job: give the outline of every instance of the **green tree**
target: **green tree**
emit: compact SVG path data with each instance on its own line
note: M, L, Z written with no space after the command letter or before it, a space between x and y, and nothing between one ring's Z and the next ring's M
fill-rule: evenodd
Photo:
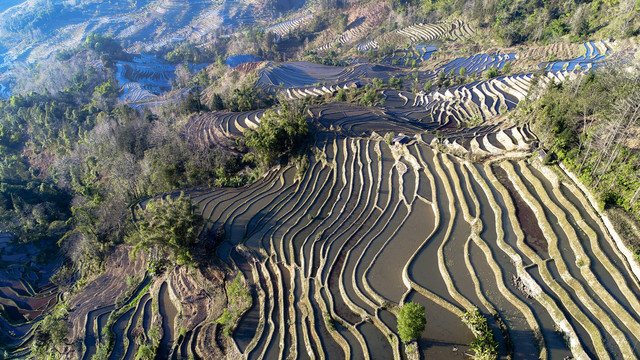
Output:
M485 74L487 79L491 79L497 77L499 74L498 68L492 67L488 69Z
M335 34L340 34L344 32L346 30L348 23L348 18L347 14L337 13L333 18L331 25L332 29L337 33Z
M57 347L63 343L68 333L68 326L66 321L53 315L47 315L39 325L35 333L33 347L34 352L37 356L44 357L48 354L51 355L58 352Z
M223 110L224 108L224 104L221 95L215 92L212 98L210 106L212 110Z
M199 88L197 87L188 93L186 98L180 105L181 109L184 114L189 114L201 111L206 110L201 101L201 97Z
M179 198L175 199L170 195L163 199L149 201L144 209L139 213L138 230L132 235L128 237L129 242L135 244L134 254L140 250L149 251L153 261L164 261L168 256L180 263L189 263L193 261L192 249L196 243L204 220L200 214L195 213L195 206L190 198L181 193Z
M84 46L88 49L94 50L99 53L105 54L112 58L118 58L123 56L124 54L122 47L116 40L108 36L106 36L96 33L91 33L85 38Z
M404 343L407 343L418 338L420 336L426 325L425 310L424 306L417 303L410 302L403 305L400 311L398 319L398 330L400 338Z
M260 121L259 127L255 130L251 129L247 129L245 133L247 141L247 145L254 149L258 157L264 166L271 166L279 156L297 151L304 141L309 132L309 126L306 116L306 109L300 102L284 102L282 107L279 112L268 110Z

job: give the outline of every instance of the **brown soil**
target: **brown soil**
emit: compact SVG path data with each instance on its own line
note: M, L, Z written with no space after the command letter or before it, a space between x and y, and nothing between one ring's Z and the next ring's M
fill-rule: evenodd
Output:
M223 313L224 309L230 306L225 289L226 285L234 280L236 274L213 265L208 267L195 270L184 267L178 267L166 275L167 280L170 288L171 300L179 311L177 329L183 328L188 332L194 331L193 343L198 357L204 359L237 359L240 355L232 344L232 340L223 335L222 327L215 322ZM161 284L161 280L155 283Z
M236 67L235 66L235 70L243 74L247 74L262 68L269 62L265 61L261 61L259 62L250 62L241 64Z
M235 277L235 273L213 265L200 269L195 269L182 266L174 268L160 277L152 279L153 283L149 293L154 297L158 296L161 285L167 282L169 297L178 312L174 330L175 335L182 329L193 333L193 342L198 356L203 359L224 358L232 359L239 355L229 339L222 334L222 327L215 323L229 304L225 288ZM145 257L140 255L134 260L130 259L131 246L118 246L107 260L104 273L90 281L88 285L71 299L69 316L70 330L68 344L81 344L83 340L87 316L90 311L115 304L117 298L127 291L126 276L144 276L146 265ZM69 358L76 358L81 350L69 345L62 352ZM154 315L153 322L162 329L159 316ZM142 329L136 328L135 333Z
M549 258L547 241L543 233L535 219L535 215L533 211L516 190L514 186L503 169L497 166L493 168L493 169L497 178L510 194L515 207L520 226L525 236L524 242L544 259Z
M135 260L131 259L130 255L132 247L123 245L116 248L111 255L106 261L105 268L105 272L89 282L87 286L71 299L69 316L70 328L69 334L67 338L71 344L80 343L83 339L87 314L91 311L96 309L114 304L117 298L123 294L127 288L126 276L138 276L143 277L146 263L143 256L139 255ZM64 352L68 352L69 358L74 358L73 354L78 350L70 346Z
M179 303L177 307L182 309L181 316L180 325L188 331L192 330L198 325L208 320L213 321L220 317L226 304L226 297L224 287L225 272L215 269L207 269L209 278L205 277L200 271L191 272L185 267L179 267L167 275L169 285L173 294L175 294ZM172 301L177 301L172 296Z

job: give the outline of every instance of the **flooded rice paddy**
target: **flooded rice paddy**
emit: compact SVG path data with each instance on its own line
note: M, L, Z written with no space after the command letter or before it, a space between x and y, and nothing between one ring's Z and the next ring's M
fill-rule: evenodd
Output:
M248 358L318 357L341 358L348 354L353 358L385 359L398 357L402 350L396 332L397 305L414 300L426 306L427 327L418 343L424 358L441 359L464 358L473 335L458 318L463 312L477 306L488 319L499 346L500 356L525 359L599 356L618 353L623 358L639 356L633 345L638 339L638 285L616 246L582 193L568 180L553 179L541 164L516 160L487 163L473 163L442 152L419 140L402 147L391 146L381 139L321 134L316 141L316 153L305 176L297 181L291 168L281 168L249 187L201 199L201 209L214 227L224 226L227 231L226 246L218 249L218 256L250 277L254 269L233 253L236 246L247 248L259 262L256 268L260 281L253 283L256 300L232 336ZM256 332L255 321L265 324L262 330Z
M368 107L339 103L312 106L308 112L317 132L308 170L300 178L295 167L282 165L255 183L239 189L198 189L190 193L207 222L206 229L223 229L225 236L216 250L217 257L246 278L253 304L240 317L230 339L238 355L246 359L319 358L402 359L405 347L397 336L397 315L401 304L412 301L425 305L427 326L418 341L422 359L467 359L475 334L460 321L460 315L477 307L488 320L502 359L633 358L640 356L640 283L597 212L574 183L528 156L536 139L528 128L493 125L467 126L471 119L492 120L525 99L533 81L532 73L498 77L434 91L413 93L404 89L383 91L384 104ZM163 279L153 288L146 277L120 311L113 304L89 310L85 322L82 359L90 359L105 339L104 327L109 321L115 334L109 359L132 359L151 333L159 333L159 358L207 358L209 348L222 346L220 323L201 323L188 329L177 326L185 315L173 291L175 284ZM2 267L0 290L4 336L19 346L29 342L29 322L57 300L56 290L40 275L56 267L35 268L24 255L5 250L0 260L28 265ZM340 88L359 86L358 79L378 77L388 80L398 69L384 65L362 64L341 68L298 62L266 65L257 85L274 92L286 90L292 99L333 93ZM258 127L264 110L239 113L202 113L191 118L183 134L192 142L234 151L245 129ZM150 59L118 64L120 81L140 84L127 94L142 98L170 89L173 68ZM561 81L572 76L571 69L592 67L606 55L600 44L586 43L585 54L573 60L544 65L550 70L540 81ZM481 54L454 60L441 66L438 71L479 73L515 60L516 54ZM429 41L445 33L466 34L470 28L457 24L429 28L421 24L400 30L417 42ZM394 146L383 138L388 133L408 135L408 143ZM416 45L416 53L426 62L435 48ZM437 71L419 74L420 82L435 78ZM280 26L283 32L296 25L295 19ZM5 238L0 238L0 246L9 249Z

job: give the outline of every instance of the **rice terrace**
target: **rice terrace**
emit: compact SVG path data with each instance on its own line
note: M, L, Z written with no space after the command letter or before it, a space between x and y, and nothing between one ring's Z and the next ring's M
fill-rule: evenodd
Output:
M640 6L634 0L574 1L384 0L257 0L253 1L95 0L11 0L0 8L0 359L396 359L639 359L640 351Z

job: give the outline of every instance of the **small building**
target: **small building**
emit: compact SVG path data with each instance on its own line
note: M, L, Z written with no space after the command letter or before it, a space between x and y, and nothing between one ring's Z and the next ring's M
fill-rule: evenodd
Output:
M406 144L409 142L409 138L406 136L402 134L400 134L393 138L392 142L394 146L397 146Z

